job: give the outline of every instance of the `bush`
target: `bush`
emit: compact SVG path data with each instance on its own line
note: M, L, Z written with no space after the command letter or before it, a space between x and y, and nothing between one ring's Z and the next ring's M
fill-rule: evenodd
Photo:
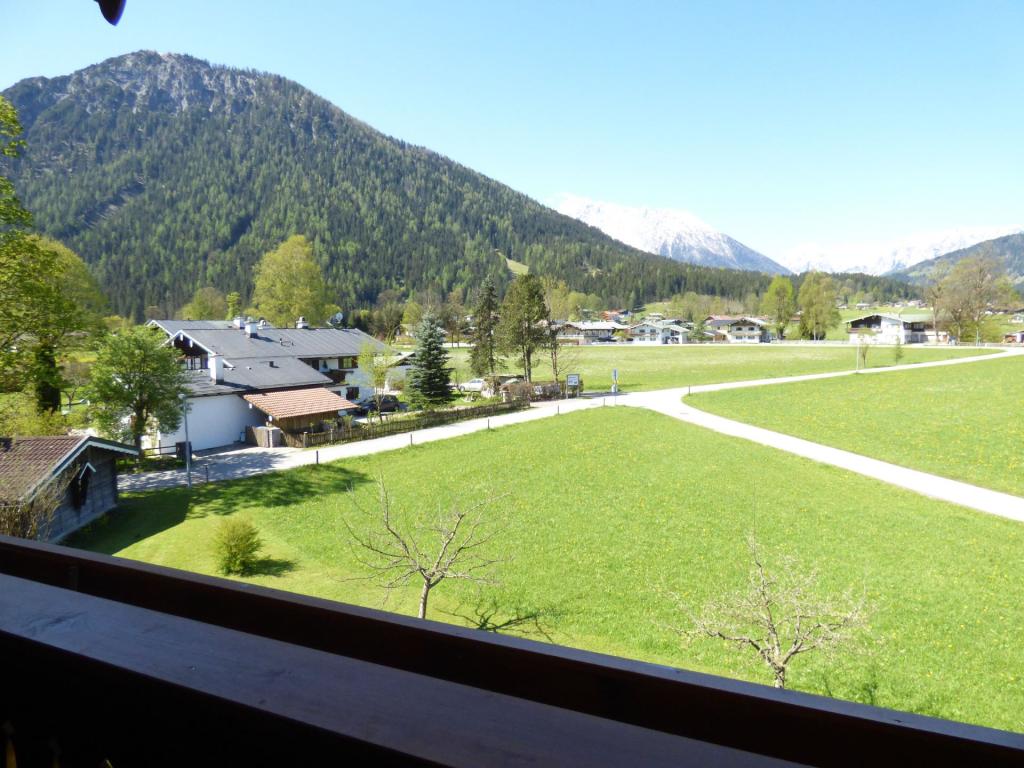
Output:
M225 575L237 574L242 575L250 572L255 564L257 555L262 546L256 527L246 519L229 517L221 522L214 538L214 543L219 569Z

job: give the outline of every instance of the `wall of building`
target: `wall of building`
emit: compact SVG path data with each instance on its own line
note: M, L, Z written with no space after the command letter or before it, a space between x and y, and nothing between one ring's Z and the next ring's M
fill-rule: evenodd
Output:
M266 420L265 414L255 408L250 408L248 403L238 396L233 394L208 397L191 398L188 416L188 432L194 451L224 446L243 441L246 426L262 426ZM183 421L176 431L169 433L158 433L157 445L170 446L185 440L185 426Z
M118 499L117 489L116 454L90 446L65 472L62 477L68 484L62 503L54 513L47 530L46 539L53 540L61 538L91 522L115 507ZM87 462L95 470L89 474L84 495L76 495L74 486Z

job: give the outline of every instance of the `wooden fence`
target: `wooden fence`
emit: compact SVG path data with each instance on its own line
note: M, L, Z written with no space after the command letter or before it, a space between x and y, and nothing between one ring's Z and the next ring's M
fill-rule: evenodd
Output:
M284 433L285 442L287 446L306 448L338 443L371 439L449 424L471 419L489 417L513 412L527 408L529 402L508 402L448 410L428 412L416 417L389 419L381 423L367 424L353 424L319 432L305 432L297 434Z

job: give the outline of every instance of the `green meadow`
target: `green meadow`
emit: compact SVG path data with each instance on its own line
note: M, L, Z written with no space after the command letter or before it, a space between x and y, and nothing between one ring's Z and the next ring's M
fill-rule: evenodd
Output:
M620 344L562 348L563 360L574 362L566 371L581 374L587 390L602 391L611 389L613 368L618 370L620 388L624 391L640 391L751 379L772 378L852 369L856 367L856 348L852 346L709 344L651 346ZM977 350L948 347L905 347L901 364L924 362L985 353ZM454 381L464 381L473 378L468 362L468 348L449 349L455 370ZM869 353L868 366L875 367L894 365L895 360L892 348L878 348ZM552 379L550 360L541 352L535 359L535 380ZM522 372L508 360L503 371L510 373Z
M552 642L765 683L770 677L753 656L707 639L684 644L671 629L688 623L667 593L676 593L697 609L708 598L742 587L750 567L745 538L754 532L769 558L790 552L804 568L820 570L822 591L865 590L869 604L870 622L860 642L831 660L808 653L793 665L789 682L793 688L1001 728L1024 730L1024 648L1021 644L1024 526L912 494L853 474L717 434L640 409L610 406L392 452L224 483L128 496L118 512L76 537L73 546L204 573L216 572L210 540L222 516L243 516L256 523L265 542L264 556L250 582L408 614L415 613L416 586L396 590L384 605L382 590L365 580L344 524L364 526L363 513L374 508L375 479L383 475L403 518L432 515L440 507L498 497L488 508L488 522L501 531L487 553L501 558L499 585L481 588L466 582L445 582L433 592L430 618L459 623L479 604L497 604L501 616L540 610L541 627Z
M1020 411L1024 402L1024 357L1010 357L948 367L938 367L700 394L687 398L687 403L713 413L920 470L1017 495L1024 496L1024 417ZM888 350L871 350L870 354L886 355Z

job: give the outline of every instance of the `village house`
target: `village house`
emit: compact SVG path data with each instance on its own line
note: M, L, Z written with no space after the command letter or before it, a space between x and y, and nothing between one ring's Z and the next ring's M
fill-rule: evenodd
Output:
M655 344L687 344L689 340L690 329L678 323L660 319L649 319L629 327L629 334L634 343L650 345Z
M57 540L80 528L114 508L118 501L116 460L122 456L138 456L134 447L92 436L61 435L41 437L0 438L0 506L8 508L34 504L53 513L43 518L37 537L44 540ZM46 493L54 496L44 504L41 499Z
M717 332L724 334L726 341L730 343L767 343L771 341L771 335L766 322L758 318L751 317L715 316L711 315L705 319L705 328Z
M185 441L186 428L194 451L242 442L257 427L275 427L287 432L315 431L356 409L356 402L373 396L373 387L366 373L358 368L358 355L366 344L380 352L385 346L358 329L312 328L301 317L294 328L276 328L266 323L237 318L232 321L200 321L154 320L149 323L167 333L169 343L179 352L190 376L187 418L175 432L159 432L150 447L165 450ZM403 377L405 368L398 365L390 381Z
M570 321L562 324L558 331L558 340L562 343L584 345L602 341L609 341L613 339L613 333L628 330L629 326L610 321Z
M867 343L884 344L943 343L948 341L948 334L942 331L937 337L933 326L931 313L907 313L895 314L877 313L850 320L847 324L850 343Z

